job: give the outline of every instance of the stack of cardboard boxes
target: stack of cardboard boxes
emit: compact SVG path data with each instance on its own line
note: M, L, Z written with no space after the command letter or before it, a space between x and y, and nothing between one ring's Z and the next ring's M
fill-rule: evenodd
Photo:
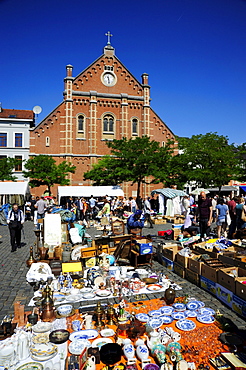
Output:
M182 248L178 243L169 243L163 246L159 246L157 250L157 254L159 261L169 269L173 271L178 275L199 286L212 294L233 310L244 317L246 317L246 262L243 262L245 255L245 249L241 248L236 245L228 248L222 252L220 252L214 248L205 249L205 243L200 243L194 246L191 256L187 257L180 255L179 252ZM241 249L243 255L239 255ZM236 263L241 265L236 267ZM207 258L201 258L205 256Z

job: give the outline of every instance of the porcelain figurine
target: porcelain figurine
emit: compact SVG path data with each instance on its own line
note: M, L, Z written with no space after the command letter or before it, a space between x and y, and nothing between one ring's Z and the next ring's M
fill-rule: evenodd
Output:
M67 272L66 279L66 286L69 290L70 289L72 288L72 284L73 280L69 273L70 272Z
M154 346L153 347L151 351L152 355L154 355L160 364L164 364L166 361L166 347L162 344L158 344Z
M140 339L136 342L140 343L137 346L136 351L137 357L141 360L141 364L142 370L145 366L145 365L151 362L149 356L149 351L147 347L141 339ZM142 343L139 342L141 341Z
M176 342L172 342L168 344L167 349L167 350L169 354L170 360L174 362L174 361L178 362L184 359L183 358L183 357L180 350L181 350L181 346L180 343Z
M30 353L29 348L30 337L29 333L26 332L22 330L17 333L17 354L19 361L25 360L25 359L29 357Z
M169 362L165 362L167 363L162 364L160 370L173 370L173 364Z
M62 272L61 272L57 280L58 280L58 290L61 290L64 286L65 277L63 276Z
M102 258L99 263L99 267L100 266L102 270L107 271L109 271L110 263L108 257L107 259L108 255L107 254L103 252L103 253L99 255L99 257L103 257Z
M86 315L84 319L84 325L86 330L88 329L92 329L92 321L93 315Z
M123 348L123 352L127 360L127 365L132 365L130 364L136 363L135 352L135 351L134 347L132 343L127 343L125 344L124 344Z

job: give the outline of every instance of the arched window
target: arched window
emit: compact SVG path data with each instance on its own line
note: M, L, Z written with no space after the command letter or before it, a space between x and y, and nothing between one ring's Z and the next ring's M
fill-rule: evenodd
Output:
M77 122L78 132L83 132L84 130L84 117L83 115L79 115L77 119Z
M46 139L46 147L49 147L50 145L50 137L47 136Z
M114 117L110 115L105 115L103 119L103 131L106 132L114 133Z
M138 133L138 121L135 117L132 121L132 133L133 135L137 135Z

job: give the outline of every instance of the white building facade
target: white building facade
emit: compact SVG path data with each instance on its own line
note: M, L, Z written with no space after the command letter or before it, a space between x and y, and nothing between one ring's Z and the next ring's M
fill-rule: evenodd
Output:
M4 109L0 107L0 159L10 157L19 160L13 172L17 179L17 181L28 181L28 179L24 178L23 173L24 161L29 159L30 145L30 138L29 131L35 124L34 114L32 110Z

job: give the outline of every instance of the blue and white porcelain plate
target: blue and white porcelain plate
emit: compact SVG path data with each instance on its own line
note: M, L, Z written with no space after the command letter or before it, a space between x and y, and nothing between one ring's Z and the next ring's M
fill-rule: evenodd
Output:
M201 301L196 301L197 304L199 304L199 308L201 308L205 306L205 303Z
M197 312L198 315L215 315L215 311L213 309L206 307L205 307L198 309Z
M178 320L176 323L176 327L181 330L184 331L190 331L196 328L196 324L191 320L186 319L182 320Z
M166 316L162 316L161 318L163 322L163 324L170 324L173 320L174 319L170 316L164 315Z
M161 317L157 318L155 317L151 317L153 318L150 318L148 322L146 323L154 329L158 329L159 328L163 325L163 321Z
M157 310L151 310L153 311L149 311L148 314L149 316L154 317L160 317L162 315L161 311Z
M186 319L186 316L184 312L173 312L171 316L172 316L173 319L178 320Z
M163 315L168 315L168 316L172 314L174 310L174 308L169 306L166 306L162 307L158 310L162 312L160 313Z
M184 313L187 318L190 317L197 317L197 312L193 310L188 310L184 311Z
M186 309L186 305L182 303L175 303L171 306L176 310L174 311L185 311Z
M202 323L205 324L212 324L215 320L215 318L211 315L199 315L198 317L197 315L197 320Z
M189 310L195 310L199 308L200 308L200 306L198 302L194 301L191 301L186 304L186 308Z
M147 314L143 313L139 313L134 316L138 319L136 320L139 320L141 322L147 322L149 320L149 316Z
M75 332L74 331L71 335L70 333L69 339L72 341L82 339L88 339L88 340L97 338L99 334L97 331L97 330L92 329L88 329L86 330L82 330Z

